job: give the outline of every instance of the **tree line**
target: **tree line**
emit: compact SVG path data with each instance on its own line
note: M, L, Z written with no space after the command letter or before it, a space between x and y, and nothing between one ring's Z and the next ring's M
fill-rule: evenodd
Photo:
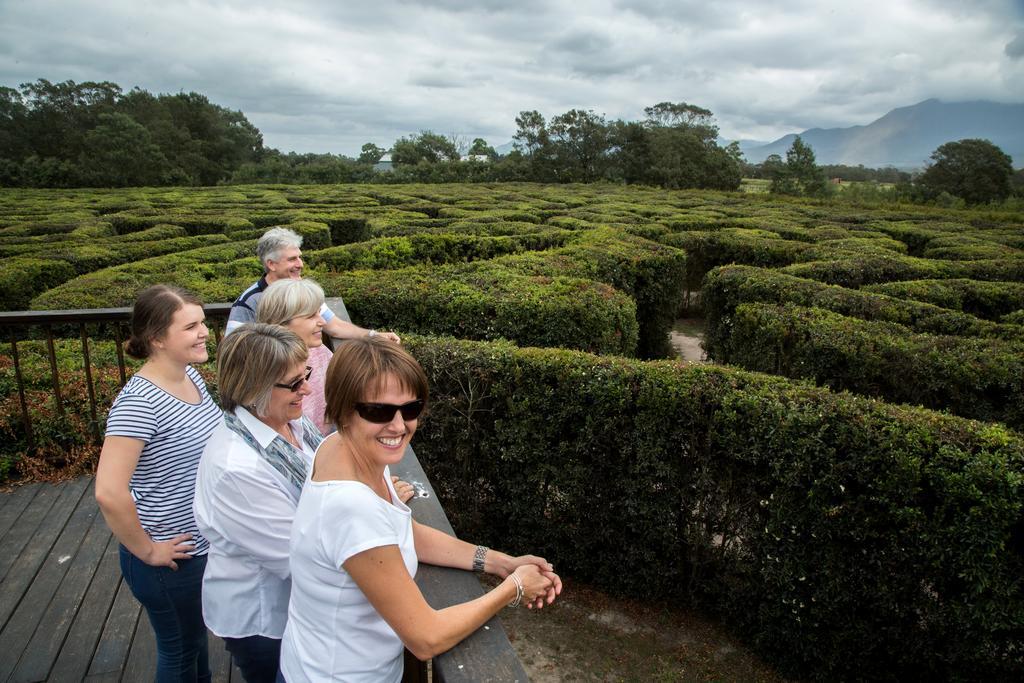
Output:
M242 164L259 160L264 151L261 132L241 113L213 104L204 96L195 92L154 95L137 87L126 93L116 83L67 81L56 83L41 79L18 88L0 87L0 185L19 187L62 187L85 186L111 187L149 185L214 185L230 177Z
M662 102L644 109L644 118L637 121L609 120L591 110L574 109L548 119L538 111L522 111L515 119L514 150L501 156L484 140L424 131L397 139L388 150L368 141L356 159L345 155L287 153L264 147L261 133L242 113L216 105L197 92L154 95L137 87L126 93L114 82L51 82L41 79L18 88L0 87L0 186L25 187L212 185L223 183L500 182L523 181L554 183L607 181L660 187L737 190L743 177L769 179L772 193L816 197L834 193L828 178L891 184L875 198L901 201L986 203L1024 195L1024 172L1014 173L1009 156L986 140L963 140L938 147L928 168L918 177L892 169L817 165L813 150L797 136L785 159L774 154L760 164L746 163L736 142L721 147L712 111L689 103ZM385 154L391 154L388 173L375 169Z

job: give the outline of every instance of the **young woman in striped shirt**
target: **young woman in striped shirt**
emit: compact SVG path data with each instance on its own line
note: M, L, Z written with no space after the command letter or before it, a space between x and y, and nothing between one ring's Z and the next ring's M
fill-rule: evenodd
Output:
M132 313L132 335L125 348L129 355L146 361L117 396L110 412L96 476L96 498L107 523L120 542L120 560L123 577L149 616L157 642L157 681L210 681L211 675L207 659L207 631L202 617L201 588L208 544L199 533L192 512L197 468L205 443L222 418L199 373L190 364L206 362L208 329L200 300L175 286L155 285L139 293Z

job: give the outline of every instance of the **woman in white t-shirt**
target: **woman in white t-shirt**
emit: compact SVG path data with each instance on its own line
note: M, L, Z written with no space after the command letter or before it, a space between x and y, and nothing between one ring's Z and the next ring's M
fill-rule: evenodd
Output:
M327 374L327 416L340 428L318 448L310 477L303 490L292 526L291 549L292 591L281 653L281 674L288 683L330 680L378 682L400 681L403 671L403 645L424 661L451 648L510 603L539 608L554 601L562 585L549 562L533 555L515 557L464 542L413 520L409 509L399 498L391 482L389 466L400 462L428 398L427 379L421 367L401 346L376 338L348 341L334 356ZM433 609L423 597L413 579L419 561L442 566L487 571L506 580L480 598L440 610Z

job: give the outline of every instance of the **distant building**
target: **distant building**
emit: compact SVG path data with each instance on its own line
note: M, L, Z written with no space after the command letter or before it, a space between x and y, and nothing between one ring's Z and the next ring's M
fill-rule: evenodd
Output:
M474 154L470 155L465 155L461 156L460 161L465 162L472 162L489 163L490 159L487 155L481 154Z
M381 172L393 172L393 163L391 154L388 153L383 155L379 161L373 166L374 171Z

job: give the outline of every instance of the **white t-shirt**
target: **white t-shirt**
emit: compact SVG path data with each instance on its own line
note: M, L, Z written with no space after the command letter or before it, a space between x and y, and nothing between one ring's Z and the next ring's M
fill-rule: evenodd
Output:
M256 635L279 639L284 632L290 588L289 549L292 521L295 511L297 494L290 483L241 437L222 422L207 443L197 472L194 514L198 526L211 545L203 580L202 602L205 624L219 637L241 638ZM265 449L279 435L241 406L233 412ZM304 440L301 419L289 423L299 443L308 468L314 453Z
M291 548L292 591L281 651L281 669L288 683L335 681L374 683L400 681L403 671L403 645L397 634L377 612L358 586L341 566L347 559L368 549L390 545L398 545L410 577L415 575L418 563L414 544L411 511L399 499L391 483L389 470L385 468L385 477L394 505L384 501L364 484L352 481L306 482L292 525Z

